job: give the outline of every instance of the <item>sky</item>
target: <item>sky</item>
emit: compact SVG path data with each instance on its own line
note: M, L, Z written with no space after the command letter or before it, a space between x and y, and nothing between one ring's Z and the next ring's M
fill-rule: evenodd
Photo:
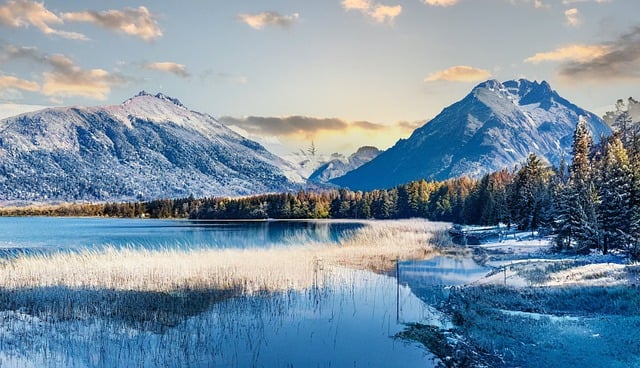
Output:
M445 107L463 98L476 84L488 79L508 80L522 78L547 82L564 97L582 107L601 115L620 98L640 97L640 2L633 0L269 0L97 1L61 1L3 0L0 4L0 118L45 106L85 106L119 104L142 90L172 96L191 109L210 114L247 137L258 140L279 155L307 149L313 143L319 153L353 153L359 146L373 145L385 150L439 113Z

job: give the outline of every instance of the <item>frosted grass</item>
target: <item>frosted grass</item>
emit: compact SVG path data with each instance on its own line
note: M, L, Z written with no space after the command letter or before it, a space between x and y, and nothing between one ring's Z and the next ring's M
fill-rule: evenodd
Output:
M237 249L165 249L159 250L124 248L107 248L99 250L84 250L51 254L35 254L4 260L0 266L0 285L6 289L61 287L76 289L104 289L120 291L165 292L184 290L225 290L248 294L264 291L273 292L321 287L324 277L318 277L337 267L346 267L384 272L393 269L396 260L423 259L435 253L435 247L430 243L434 234L447 228L449 224L428 222L423 220L401 220L403 221L366 222L366 226L353 232L352 236L345 237L340 244L311 244L302 246Z

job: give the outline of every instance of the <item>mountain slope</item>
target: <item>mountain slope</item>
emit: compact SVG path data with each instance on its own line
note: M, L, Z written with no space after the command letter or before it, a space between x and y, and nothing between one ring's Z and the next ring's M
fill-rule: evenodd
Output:
M463 99L446 108L436 117L420 128L416 129L408 139L403 139L373 160L357 169L330 182L353 189L368 190L378 188L387 188L421 178L439 180L466 175L476 177L505 167L510 168L525 161L529 153L535 153L555 166L564 158L568 160L571 156L572 135L579 117L587 117L589 127L596 140L603 134L610 134L610 129L599 117L576 106L560 96L544 81L540 83L521 79L502 83L492 80L479 84Z
M47 109L10 118L0 121L0 200L122 200L185 196L240 195L297 189L304 179L293 173L292 167L257 143L240 136L208 115L189 110L177 100L161 94L153 96L143 92L121 104L103 107Z
M347 158L342 155L334 154L335 157L322 165L309 176L309 180L314 182L325 183L334 178L339 177L357 168L370 161L379 155L381 151L375 147L369 146L363 146Z

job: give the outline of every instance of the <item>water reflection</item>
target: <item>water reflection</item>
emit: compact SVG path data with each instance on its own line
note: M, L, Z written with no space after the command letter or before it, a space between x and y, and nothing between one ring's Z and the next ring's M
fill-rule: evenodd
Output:
M34 217L30 218L0 218L0 251L12 255L42 250L99 248L104 246L121 247L142 247L150 249L179 247L184 248L212 247L223 248L236 248L261 247L315 243L337 243L365 224L356 222L316 221L197 221L175 220L122 219L86 218L59 218Z
M400 262L399 266L401 282L405 282L415 287L426 286L449 286L467 284L475 281L483 277L489 272L490 268L477 264L471 257L460 257L440 256L429 260L411 261Z
M444 301L449 297L449 287L452 286L472 283L486 275L490 270L490 268L479 265L473 259L466 257L440 256L429 260L400 262L398 265L398 278L400 284L407 285L416 296L429 305L438 305Z
M287 366L340 367L344 366L403 367L427 367L432 365L431 357L421 346L392 338L405 327L396 321L396 290L401 300L405 316L413 320L430 321L434 319L433 310L418 299L405 286L398 289L394 279L368 272L336 270L329 276L332 280L329 287L298 292L228 297L205 293L160 294L72 290L68 289L28 290L0 293L2 328L0 332L0 364L11 366L225 366L236 367L259 366L272 367Z

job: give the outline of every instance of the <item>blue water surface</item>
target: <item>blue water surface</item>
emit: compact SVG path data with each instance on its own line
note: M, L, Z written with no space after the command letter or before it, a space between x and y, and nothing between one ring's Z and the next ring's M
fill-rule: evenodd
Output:
M33 217L0 217L0 251L9 252L76 249L98 249L105 246L116 247L141 247L149 249L170 248L198 248L202 247L225 248L238 248L300 245L312 243L337 243L353 231L365 225L355 222L316 221L212 221L88 218Z

